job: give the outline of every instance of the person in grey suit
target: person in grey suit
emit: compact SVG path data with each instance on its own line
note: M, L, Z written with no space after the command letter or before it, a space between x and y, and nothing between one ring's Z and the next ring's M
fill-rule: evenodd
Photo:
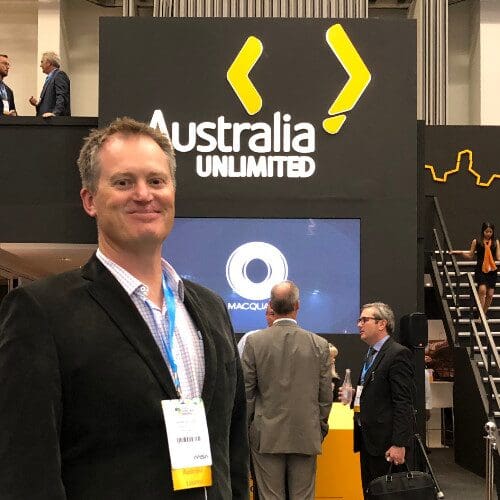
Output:
M248 410L250 446L257 482L259 495L262 500L283 500L287 489L290 500L307 500L314 499L316 463L317 455L321 453L322 442L328 431L328 419L332 403L331 378L331 364L327 340L299 327L296 320L299 307L299 289L292 281L285 281L274 286L271 292L270 307L274 311L276 319L271 327L257 332L248 337L242 359Z
M175 207L175 160L170 142L158 131L131 119L118 119L105 128L93 131L84 144L78 161L82 180L81 197L85 211L97 220L98 250L84 267L14 289L4 299L0 308L0 496L1 500L248 500L248 455L246 406L242 372L230 319L221 297L203 287L181 278L162 256L162 243L173 227ZM198 420L182 420L196 414Z
M42 56L40 66L43 72L47 77L41 92L39 100L32 95L29 100L30 104L36 107L36 116L41 116L45 118L55 116L71 116L70 97L70 81L68 75L60 69L60 59L58 55L53 52L45 52Z

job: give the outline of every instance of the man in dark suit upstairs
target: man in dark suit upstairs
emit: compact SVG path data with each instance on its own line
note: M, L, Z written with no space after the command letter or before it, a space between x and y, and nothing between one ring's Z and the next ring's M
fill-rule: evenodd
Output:
M232 327L223 300L205 287L181 279L162 255L162 244L174 224L175 190L175 158L169 139L146 125L124 117L89 135L77 159L83 184L80 195L86 212L97 220L98 250L84 267L16 289L6 296L0 308L0 499L4 500L231 500L248 498L248 451L244 383Z
M360 452L362 484L365 492L370 481L387 473L391 461L395 466L395 471L405 462L406 448L410 443L413 432L412 400L414 392L413 380L414 372L411 351L395 341L390 337L394 330L394 313L388 305L380 302L363 305L358 324L361 338L369 347L361 372L353 403L355 413L354 432L354 450Z
M285 281L273 286L269 305L276 315L273 324L268 328L254 333L247 339L242 358L248 407L250 444L260 500L283 500L287 489L291 500L314 500L317 455L321 453L322 442L328 431L328 419L332 402L331 379L331 364L328 344L326 340L299 327L296 320L299 307L299 289L292 281Z
M0 54L0 118L3 116L16 116L17 114L15 107L13 91L4 83L4 78L8 76L9 71L10 67L10 63L8 59L8 56L4 54Z
M31 96L29 100L30 104L36 107L36 116L48 117L57 116L71 116L70 99L70 80L66 73L60 69L60 59L58 55L53 52L45 52L42 56L40 67L47 76L39 98Z

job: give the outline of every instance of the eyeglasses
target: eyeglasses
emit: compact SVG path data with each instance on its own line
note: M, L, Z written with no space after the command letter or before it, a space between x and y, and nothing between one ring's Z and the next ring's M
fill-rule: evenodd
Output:
M376 322L380 321L380 318L372 317L365 317L367 316L358 318L357 323L365 324L366 323L370 320L374 320Z

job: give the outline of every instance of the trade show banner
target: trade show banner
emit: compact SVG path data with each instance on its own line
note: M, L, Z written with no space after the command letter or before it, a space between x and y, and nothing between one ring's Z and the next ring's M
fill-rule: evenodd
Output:
M100 48L100 125L124 114L151 123L169 135L178 154L180 200L199 198L220 200L228 196L240 200L278 196L292 200L326 198L332 201L372 197L371 189L381 196L390 193L415 164L415 28L412 22L401 23L366 20L304 19L122 19L102 18L101 23ZM383 183L378 182L378 175L384 177Z
M120 116L129 116L157 127L171 139L177 155L176 213L189 227L196 222L188 218L227 218L228 222L213 220L213 231L196 230L201 239L184 246L189 254L166 247L170 259L179 254L178 267L191 276L215 288L223 297L230 285L226 301L240 332L262 323L267 296L256 298L250 292L257 283L270 288L267 278L274 275L297 280L306 303L346 309L344 317L336 312L319 326L311 320L311 327L322 333L355 333L358 304L379 298L392 304L399 315L416 310L417 258L416 254L417 218L416 25L411 21L311 19L102 18L100 28L100 65L99 122L101 126ZM209 261L213 254L217 285L200 277L205 271L188 263ZM251 257L241 252L254 242L264 242L275 254L262 256L253 245ZM356 222L338 237L329 236L336 220ZM272 255L281 253L287 265L275 270ZM396 288L390 276L404 276L410 285ZM172 242L183 226L181 220L175 227ZM296 219L295 230L284 220ZM322 268L307 278L308 269ZM328 221L319 233L320 219ZM244 218L254 218L255 224L243 222ZM266 226L259 219L274 219ZM211 221L199 222L205 230ZM239 248L238 259L229 258Z

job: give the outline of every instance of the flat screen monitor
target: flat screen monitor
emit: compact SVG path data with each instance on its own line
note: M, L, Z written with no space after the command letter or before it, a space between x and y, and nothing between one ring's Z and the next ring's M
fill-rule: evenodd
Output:
M235 332L241 333L266 327L265 311L273 284L286 279L294 281L300 289L300 305L298 320L301 327L316 333L355 333L360 304L360 219L184 218L176 218L173 230L163 246L163 255L173 266L181 277L197 282L213 290L222 297L228 309Z

